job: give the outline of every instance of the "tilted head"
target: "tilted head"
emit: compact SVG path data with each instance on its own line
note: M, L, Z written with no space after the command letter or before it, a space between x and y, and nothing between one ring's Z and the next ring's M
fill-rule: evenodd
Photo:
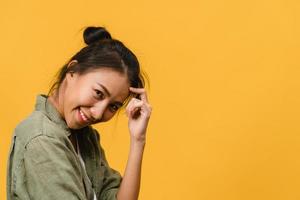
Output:
M52 86L49 91L50 99L54 104L71 129L79 129L88 125L106 121L112 118L117 111L128 99L130 95L129 87L144 87L144 79L140 71L139 63L135 55L120 41L112 38L109 32L102 27L87 27L83 34L85 43L88 45L83 48L70 59L62 68L58 73L56 82Z

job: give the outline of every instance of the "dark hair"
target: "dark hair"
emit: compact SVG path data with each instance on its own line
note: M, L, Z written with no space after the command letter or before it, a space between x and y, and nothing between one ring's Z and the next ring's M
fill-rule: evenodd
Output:
M86 73L94 69L101 68L110 68L119 72L127 75L129 82L131 87L137 87L142 88L145 86L145 82L144 75L146 74L141 73L139 63L134 53L130 50L120 41L112 38L110 33L106 29L102 27L88 27L84 30L83 34L84 42L88 45L83 48L70 59L59 71L56 76L56 80L50 88L48 95L52 93L55 89L59 89L59 88L67 74L71 72L82 74ZM77 63L68 67L68 64L73 60L77 60Z

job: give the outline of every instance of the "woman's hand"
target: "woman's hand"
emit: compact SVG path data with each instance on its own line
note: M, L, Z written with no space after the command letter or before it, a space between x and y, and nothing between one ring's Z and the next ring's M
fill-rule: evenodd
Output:
M138 94L140 97L140 99L136 98L132 98L128 104L126 108L126 113L129 119L128 124L131 137L134 141L139 142L145 142L146 136L146 131L148 123L151 113L152 109L149 103L148 102L146 91L144 88L136 88L130 87L129 90L134 93Z

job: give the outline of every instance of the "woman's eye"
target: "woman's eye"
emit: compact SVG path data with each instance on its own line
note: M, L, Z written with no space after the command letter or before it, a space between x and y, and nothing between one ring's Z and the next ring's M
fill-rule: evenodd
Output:
M110 110L113 112L117 111L119 108L119 106L112 104L114 105L110 105Z
M95 90L95 92L98 98L103 99L104 97L104 96L103 92L99 90Z

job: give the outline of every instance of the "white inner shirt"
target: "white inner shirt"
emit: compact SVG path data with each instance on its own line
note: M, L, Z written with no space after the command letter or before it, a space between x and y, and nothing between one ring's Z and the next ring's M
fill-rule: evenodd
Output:
M86 170L84 162L81 155L79 146L77 136L76 134L77 149L77 153L80 161L84 169ZM94 195L94 199L92 200L97 200L97 198L94 189L93 191Z

